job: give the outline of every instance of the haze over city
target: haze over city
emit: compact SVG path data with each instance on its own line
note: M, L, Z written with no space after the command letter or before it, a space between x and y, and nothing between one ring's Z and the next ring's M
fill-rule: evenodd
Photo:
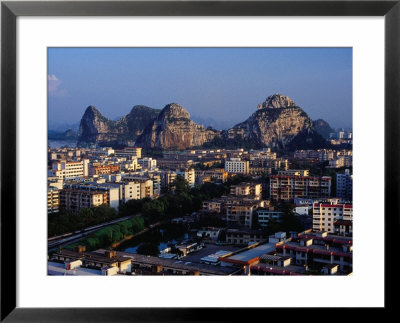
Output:
M227 128L245 120L257 109L257 105L265 100L267 96L276 93L287 95L297 103L313 120L322 118L335 128L352 128L352 48L346 48L48 48L48 93L49 129L56 129L63 126L78 124L87 106L94 105L106 118L115 119L127 114L134 105L144 105L161 110L168 103L177 102L187 110L195 121L210 123L217 128Z

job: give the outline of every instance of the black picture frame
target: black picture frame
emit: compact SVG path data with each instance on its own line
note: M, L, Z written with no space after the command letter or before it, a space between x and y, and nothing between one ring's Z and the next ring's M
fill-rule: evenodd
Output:
M16 150L16 19L20 16L384 16L385 20L385 181L385 204L384 208L385 218L385 311L392 309L396 306L396 296L390 299L391 292L398 284L398 276L391 261L396 259L395 238L399 232L399 176L399 132L398 128L400 104L400 0L360 1L273 1L263 0L259 1L100 1L62 1L1 1L1 268L1 321L10 322L82 322L89 321L98 322L185 321L236 321L244 309L220 308L209 309L179 308L178 302L176 308L133 308L129 309L107 308L64 308L60 309L40 308L16 308L16 301L16 166L17 159ZM262 309L248 309L254 319L261 319ZM274 310L289 314L293 312L283 308ZM379 313L381 315L381 309L376 309ZM323 314L329 316L328 311Z

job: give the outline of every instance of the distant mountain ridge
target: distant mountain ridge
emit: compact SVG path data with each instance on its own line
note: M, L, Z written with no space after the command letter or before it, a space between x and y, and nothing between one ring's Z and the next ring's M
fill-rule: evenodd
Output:
M78 139L78 146L98 145L103 146L130 146L134 145L152 149L184 149L197 147L233 145L245 143L254 147L269 147L281 149L293 149L292 142L296 142L300 149L317 146L324 146L326 142L314 127L314 123L302 109L289 97L278 94L274 94L258 105L256 111L246 120L227 130L221 131L195 123L190 117L190 115L183 107L176 103L167 104L162 110L153 109L146 106L134 106L130 113L116 121L112 121L106 118L92 105L87 108L81 120Z

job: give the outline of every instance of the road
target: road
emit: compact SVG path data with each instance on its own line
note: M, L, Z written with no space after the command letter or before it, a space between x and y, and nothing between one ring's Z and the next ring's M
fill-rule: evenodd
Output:
M105 227L113 224L127 220L135 216L140 216L140 214L136 214L138 215L133 215L120 218L100 224L90 227L61 235L49 238L48 241L48 251L52 251L67 244L70 244L80 240L84 237Z

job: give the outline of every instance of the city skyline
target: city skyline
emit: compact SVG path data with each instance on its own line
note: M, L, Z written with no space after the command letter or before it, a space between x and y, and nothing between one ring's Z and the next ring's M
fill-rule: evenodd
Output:
M352 128L352 48L48 48L48 105L49 129L55 129L63 124L78 124L87 106L93 105L106 117L114 120L129 113L134 105L144 105L161 110L168 103L176 102L184 107L195 121L211 119L217 128L227 128L247 119L270 94L278 93L291 97L313 120L322 118L335 128Z

